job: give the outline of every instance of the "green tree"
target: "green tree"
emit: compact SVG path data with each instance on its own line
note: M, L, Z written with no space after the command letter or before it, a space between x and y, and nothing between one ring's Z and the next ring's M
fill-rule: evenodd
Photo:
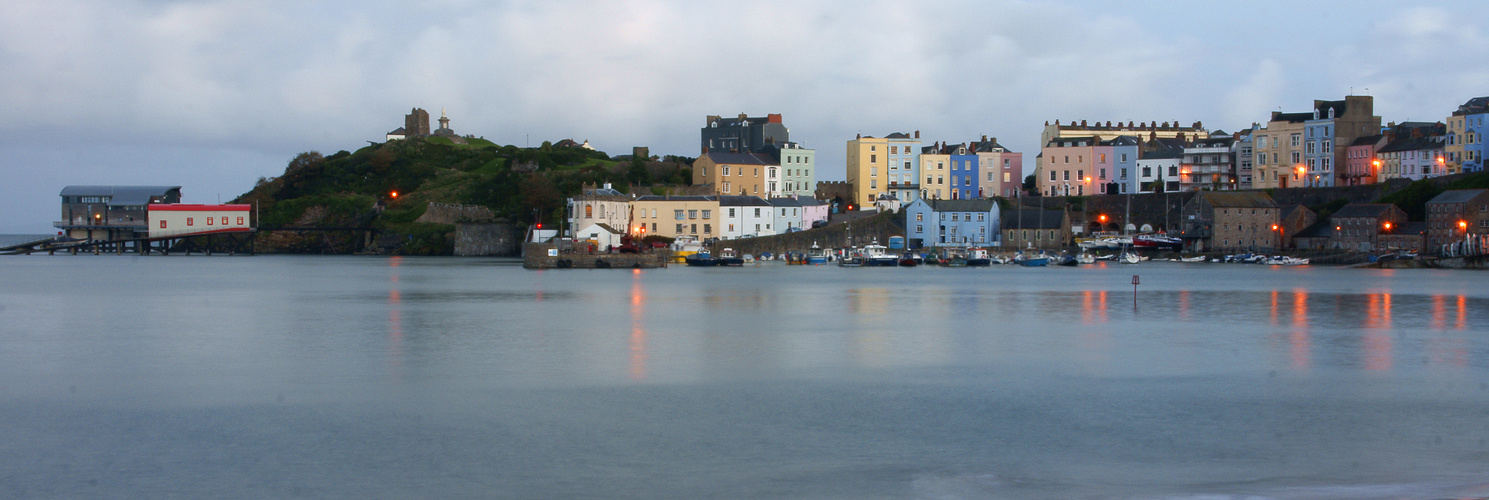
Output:
M652 183L652 177L645 163L640 157L633 158L626 174L627 181L631 184L640 185L647 185Z

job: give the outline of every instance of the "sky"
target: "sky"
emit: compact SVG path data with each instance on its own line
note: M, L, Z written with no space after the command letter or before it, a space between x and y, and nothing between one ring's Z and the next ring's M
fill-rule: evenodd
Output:
M1032 160L1045 121L1201 121L1207 129L1233 131L1266 121L1271 111L1308 112L1313 100L1371 94L1383 122L1441 121L1467 99L1489 94L1489 2L1309 1L1199 2L1195 1L789 1L713 2L642 0L500 2L451 0L395 1L281 1L7 0L0 3L0 137L0 233L51 233L58 214L59 192L66 185L181 185L185 203L217 203L247 192L258 178L277 176L298 152L352 150L383 139L413 107L448 112L454 131L519 146L572 138L617 156L646 145L653 154L697 156L705 116L781 113L794 141L818 151L818 180L843 180L846 140L919 130L924 141L966 142L987 135Z

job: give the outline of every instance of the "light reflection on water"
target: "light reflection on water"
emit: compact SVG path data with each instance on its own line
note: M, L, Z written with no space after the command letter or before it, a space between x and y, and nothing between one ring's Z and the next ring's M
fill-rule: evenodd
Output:
M0 419L0 469L22 496L382 496L480 496L497 490L515 497L1151 498L1155 497L1386 498L1374 484L1402 484L1405 491L1448 498L1489 472L1489 431L1481 423L1489 404L1489 296L1478 274L1184 265L1064 269L851 269L795 267L531 272L495 260L253 257L128 259L94 258L0 259L0 324L8 329L0 354ZM227 494L213 487L235 478L258 479ZM486 478L477 489L449 477ZM129 457L138 469L98 457ZM1143 277L1135 295L1129 280L1134 271Z

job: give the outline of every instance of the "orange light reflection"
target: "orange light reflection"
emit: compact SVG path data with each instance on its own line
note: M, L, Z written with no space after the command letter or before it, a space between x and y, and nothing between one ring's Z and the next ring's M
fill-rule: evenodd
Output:
M633 281L630 298L631 329L628 341L629 363L628 376L634 381L640 381L646 379L646 371L647 354L646 345L647 335L644 324L646 295L641 282L642 272L637 268L633 273Z
M1311 364L1311 342L1308 325L1308 315L1307 294L1306 290L1294 290L1293 327L1289 337L1290 354L1293 367L1297 369L1308 369Z

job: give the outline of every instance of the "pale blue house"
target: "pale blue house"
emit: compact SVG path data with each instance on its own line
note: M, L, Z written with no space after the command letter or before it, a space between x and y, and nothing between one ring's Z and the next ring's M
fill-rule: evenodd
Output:
M1001 246L1000 211L996 199L929 200L922 198L905 205L903 211L906 217L906 235L908 248L939 247L975 247Z

